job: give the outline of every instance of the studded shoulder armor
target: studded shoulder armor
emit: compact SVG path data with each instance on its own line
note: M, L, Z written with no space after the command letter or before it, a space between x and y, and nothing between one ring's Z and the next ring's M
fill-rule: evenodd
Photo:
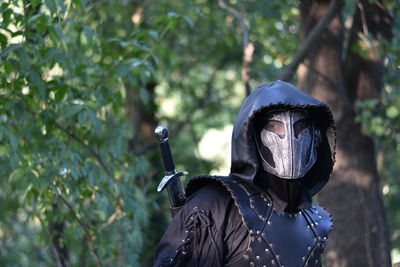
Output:
M198 186L206 183L211 180L218 182L227 188L235 202L243 221L249 232L251 239L246 253L240 258L234 262L225 264L230 267L249 266L278 266L282 267L307 266L322 266L321 261L321 256L323 252L326 239L327 239L333 225L331 216L325 209L315 204L309 209L303 209L297 213L287 213L277 214L272 207L273 203L270 197L255 187L236 180L232 177L227 177L203 176L191 185L189 192Z

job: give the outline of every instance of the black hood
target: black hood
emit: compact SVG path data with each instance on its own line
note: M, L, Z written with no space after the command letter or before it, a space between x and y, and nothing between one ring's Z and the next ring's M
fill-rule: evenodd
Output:
M231 166L231 174L242 181L247 183L254 184L254 179L259 169L258 153L256 147L254 135L254 122L260 114L264 114L268 110L284 108L303 108L307 110L311 116L316 126L321 130L322 136L322 141L317 151L317 161L303 179L303 185L308 194L311 196L317 193L327 182L331 174L335 158L335 139L334 122L331 110L327 105L301 91L290 83L280 81L276 81L261 85L252 92L245 100L240 110L233 130L232 143Z

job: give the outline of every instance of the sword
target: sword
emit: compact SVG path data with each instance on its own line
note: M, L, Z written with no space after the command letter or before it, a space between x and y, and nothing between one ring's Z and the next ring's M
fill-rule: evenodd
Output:
M175 166L170 147L168 140L168 129L163 126L158 126L155 130L155 135L160 143L160 149L165 169L165 175L158 186L157 191L160 192L166 187L167 189L173 215L178 211L177 208L182 207L186 199L184 189L180 180L180 176L187 174L188 172L176 171Z

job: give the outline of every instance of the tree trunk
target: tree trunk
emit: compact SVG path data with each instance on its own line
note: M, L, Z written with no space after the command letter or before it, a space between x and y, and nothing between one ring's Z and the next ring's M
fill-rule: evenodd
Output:
M360 57L349 48L346 67L342 60L343 50L343 27L340 14L342 3L338 3L335 16L298 70L299 80L299 87L328 104L334 113L337 129L337 135L336 162L331 180L318 197L320 203L327 208L334 218L334 229L327 243L325 254L327 266L390 266L390 245L380 190L380 183L377 171L373 141L363 132L360 126L355 120L355 113L352 102L369 97L377 97L382 83L382 61L373 50L367 55L367 60ZM388 24L383 23L387 18L387 13L378 11L382 6L378 4L370 4L366 1L360 1L353 22L353 27L350 40L350 46L358 40L358 32L369 25L363 17L375 23L376 33L388 32ZM301 40L305 38L323 15L329 5L329 1L303 0L300 6L302 27L301 32ZM367 6L369 11L374 11L374 15L360 14L360 10L367 10ZM356 64L356 56L359 60Z

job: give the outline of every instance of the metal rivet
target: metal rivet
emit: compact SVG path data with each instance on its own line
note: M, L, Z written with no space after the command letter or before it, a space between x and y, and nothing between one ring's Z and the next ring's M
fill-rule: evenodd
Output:
M255 263L254 262L250 262L250 266L255 266Z
M273 243L270 243L270 247L272 248L274 246Z
M308 246L308 250L311 250L311 248L312 247Z
M276 257L279 261L279 255L276 255Z
M244 256L245 261L246 260L250 257L246 254Z
M185 240L182 240L182 242L185 242Z
M267 248L266 247L265 252L269 252L269 249Z
M253 230L248 231L250 232L251 235L253 232Z
M271 203L269 201L267 204L268 207L271 207Z
M322 238L325 240L328 238L326 237Z
M302 257L302 260L305 261L305 257Z
M259 234L262 232L259 230L258 229L256 233Z
M318 226L318 222L315 222L315 226Z
M198 208L196 205L193 209L193 210L197 210Z
M255 238L253 237L251 237L251 241L254 242L255 240Z
M259 260L260 260L260 256L256 256L256 259Z
M267 224L270 225L271 223L271 221L268 221Z
M260 241L261 243L261 238L260 237L257 239L259 243Z
M319 219L322 219L322 216L318 216Z
M271 260L271 264L275 264L275 260Z

